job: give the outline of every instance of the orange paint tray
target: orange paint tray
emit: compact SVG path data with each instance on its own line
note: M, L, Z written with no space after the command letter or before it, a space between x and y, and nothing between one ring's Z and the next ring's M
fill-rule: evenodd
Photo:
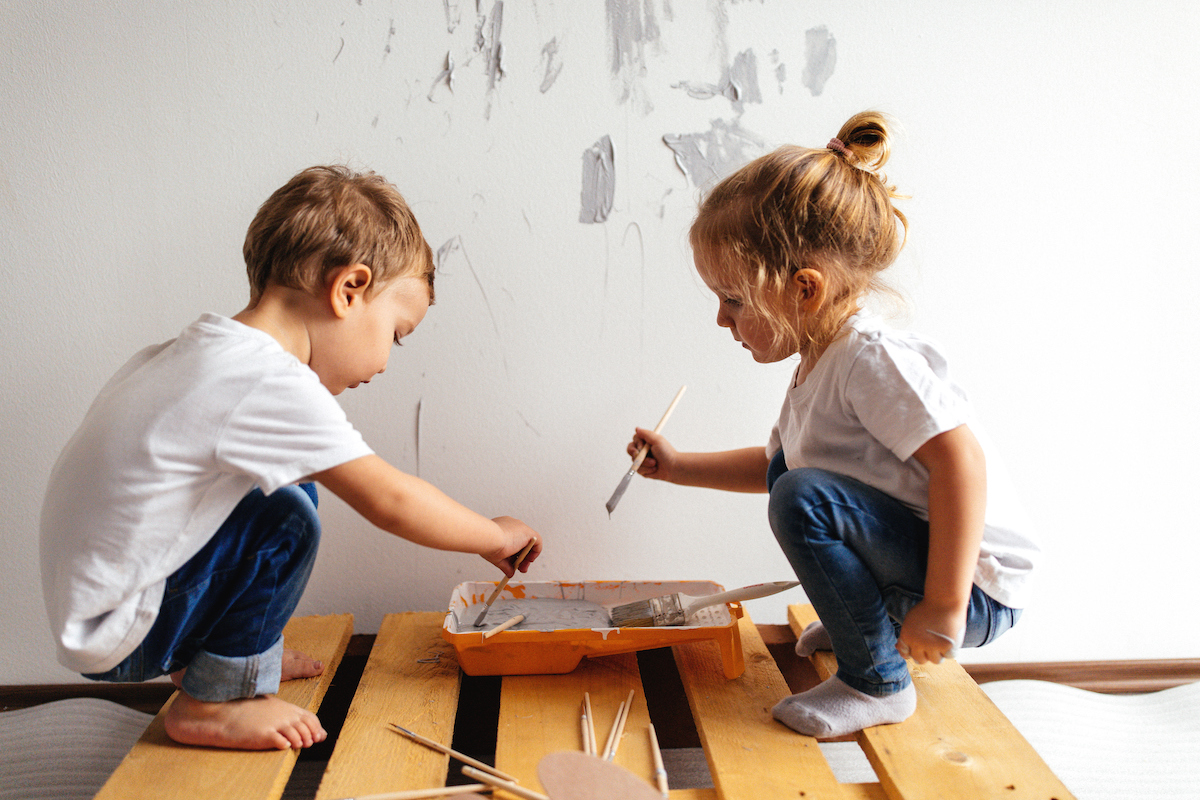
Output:
M737 621L744 612L739 602L701 609L694 617L694 625L663 627L583 627L543 630L508 629L484 639L483 632L505 621L504 614L496 612L505 600L546 599L588 601L608 608L673 593L697 596L724 591L718 583L697 581L510 582L498 599L484 627L476 628L473 623L479 607L495 589L498 582L464 582L454 589L442 630L443 637L454 646L462 670L469 675L563 674L573 671L583 657L604 656L700 641L714 641L719 647L724 675L732 680L744 672L744 659Z

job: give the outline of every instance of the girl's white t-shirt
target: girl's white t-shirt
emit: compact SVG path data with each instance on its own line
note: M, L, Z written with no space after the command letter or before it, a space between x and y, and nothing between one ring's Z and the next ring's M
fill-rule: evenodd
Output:
M40 548L44 596L61 664L81 673L103 672L116 666L143 640L157 616L166 579L203 547L245 495L257 486L264 494L372 452L318 376L265 333L216 314L205 314L173 340L143 350L124 365L101 391L52 470L41 515Z
M1022 508L1013 485L996 450L975 415L964 391L952 380L946 360L934 343L917 335L888 328L876 315L861 312L850 319L801 384L790 387L767 447L768 459L783 451L788 468L813 467L849 476L898 499L922 519L928 519L928 472L912 455L932 437L966 424L984 448L987 473L987 501L983 539L974 582L991 597L1012 608L1025 608L1029 593L1029 578L1040 554L1033 528Z

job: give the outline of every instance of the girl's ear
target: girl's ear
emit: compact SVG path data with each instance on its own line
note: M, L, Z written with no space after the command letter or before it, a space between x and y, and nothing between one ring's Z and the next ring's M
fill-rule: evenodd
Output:
M824 303L826 288L826 282L822 273L812 268L803 268L794 273L791 279L801 311L809 313L818 309Z
M333 313L339 318L344 317L365 300L365 295L373 277L371 268L363 264L352 264L341 268L335 272L329 283L329 297Z

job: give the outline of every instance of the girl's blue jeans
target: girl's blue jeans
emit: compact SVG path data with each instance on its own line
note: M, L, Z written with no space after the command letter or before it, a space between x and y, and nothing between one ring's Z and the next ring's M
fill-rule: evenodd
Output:
M928 553L929 525L895 498L849 477L816 468L787 469L782 452L774 457L768 470L769 524L831 639L838 666L837 677L855 689L873 696L885 696L902 690L911 683L905 659L895 649L900 626L907 614L923 597ZM1005 607L974 586L971 594L963 646L976 647L990 642L1010 628L1020 616L1020 610Z
M307 583L316 555L320 534L315 485L286 486L266 496L256 488L243 499L204 548L167 579L159 615L141 645L119 665L108 672L84 675L95 680L126 682L144 681L186 668L181 689L200 701L217 702L278 692L283 654L282 633Z

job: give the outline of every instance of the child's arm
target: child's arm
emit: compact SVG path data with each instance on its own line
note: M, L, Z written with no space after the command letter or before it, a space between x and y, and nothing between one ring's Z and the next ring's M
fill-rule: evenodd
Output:
M650 442L650 451L639 469L641 475L682 485L719 489L731 491L766 493L766 478L769 465L765 447L751 447L731 451L679 453L666 438L647 429L637 428L633 439L626 450L632 458L645 442Z
M986 465L981 445L967 426L963 425L934 437L917 450L914 456L929 471L929 553L924 599L910 611L903 624L897 649L907 649L916 663L939 662L950 650L950 643L929 634L930 630L961 641L983 531L986 500Z
M515 570L511 559L533 538L535 545L521 566L525 572L541 552L542 544L537 533L520 521L510 517L486 518L458 503L427 482L398 470L378 456L370 454L314 475L310 478L322 484L377 527L420 545L446 550L479 554L511 577Z

